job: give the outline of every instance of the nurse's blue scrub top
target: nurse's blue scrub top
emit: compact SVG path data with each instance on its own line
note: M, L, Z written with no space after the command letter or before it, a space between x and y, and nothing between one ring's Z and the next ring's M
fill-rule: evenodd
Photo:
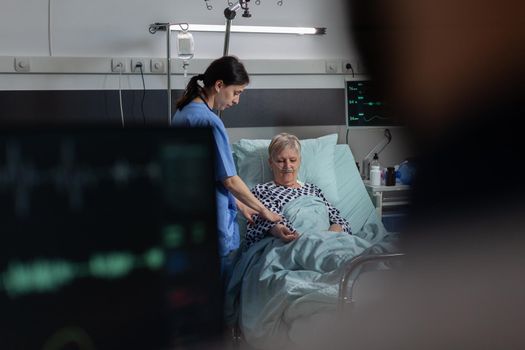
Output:
M237 175L236 170L228 137L223 123L217 115L211 111L205 103L191 102L181 110L177 110L172 119L172 126L201 127L211 127L214 134L216 159L215 164L215 172L216 188L219 249L220 256L225 256L239 247L239 233L236 221L237 210L235 200L231 193L225 188L222 182L225 178Z

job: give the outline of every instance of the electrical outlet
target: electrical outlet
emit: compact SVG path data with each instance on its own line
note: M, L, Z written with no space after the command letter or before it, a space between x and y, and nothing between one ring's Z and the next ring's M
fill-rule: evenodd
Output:
M122 73L126 71L126 60L121 58L113 58L111 61L111 71L115 73Z
M331 74L335 74L339 72L339 70L340 62L336 61L326 61L326 73Z
M146 60L144 59L139 58L135 58L131 60L131 72L135 73L139 73L141 72L141 68L140 70L139 66L143 67L142 68L142 72L145 73L146 69L146 65L145 64Z
M347 60L343 60L342 63L342 72L345 74L357 74L357 65L356 61Z
M29 72L30 70L30 63L29 58L20 57L16 57L14 60L14 68L16 72Z
M150 69L151 73L164 73L165 67L165 65L164 60L160 59L151 59L150 64Z

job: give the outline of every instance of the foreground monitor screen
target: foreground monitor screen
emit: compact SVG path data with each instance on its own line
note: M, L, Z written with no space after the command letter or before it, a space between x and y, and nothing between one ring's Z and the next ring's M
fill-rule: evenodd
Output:
M0 132L0 233L0 348L5 349L167 349L217 336L222 330L222 292L217 251L212 133L206 129L123 130L13 130Z

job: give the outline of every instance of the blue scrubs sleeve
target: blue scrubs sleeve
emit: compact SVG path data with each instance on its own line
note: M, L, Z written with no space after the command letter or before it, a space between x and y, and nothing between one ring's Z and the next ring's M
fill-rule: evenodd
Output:
M221 181L228 177L235 176L237 174L232 154L232 151L228 139L225 128L220 126L213 126L213 132L216 145L216 180Z

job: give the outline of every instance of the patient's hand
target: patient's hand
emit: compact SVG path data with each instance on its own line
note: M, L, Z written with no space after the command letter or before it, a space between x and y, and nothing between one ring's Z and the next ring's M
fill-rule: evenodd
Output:
M341 232L343 231L343 227L339 224L332 224L331 226L330 224L329 231L337 232Z
M281 239L282 241L286 242L290 242L294 240L299 237L299 235L296 231L292 231L287 227L284 225L280 224L276 224L275 226L270 229L270 233L274 236Z

